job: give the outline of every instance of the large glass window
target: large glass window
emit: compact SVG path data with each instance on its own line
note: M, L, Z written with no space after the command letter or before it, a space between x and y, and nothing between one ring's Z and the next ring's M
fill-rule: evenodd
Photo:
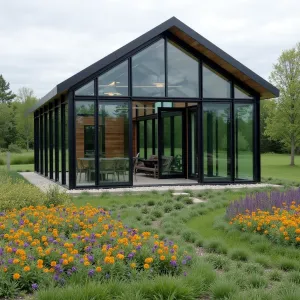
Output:
M95 140L95 130L85 130L86 126L90 126L90 128L94 128L95 125L94 116L95 109L93 101L75 101L76 119L76 127L75 131L76 141L76 182L77 186L88 185L95 185L95 146L85 149L86 145L85 140Z
M93 96L95 95L94 88L94 81L92 81L88 83L83 86L77 90L75 92L75 96Z
M145 155L145 142L144 135L145 137L144 130L144 126L145 122L144 121L140 121L138 122L139 130L139 153L140 153L139 157L142 158L146 158Z
M64 127L65 125L65 148L66 166L66 185L69 185L69 152L68 135L68 105L65 105L65 122Z
M230 84L229 80L228 80L220 74L215 71L211 68L206 65L203 65L203 97L206 98L229 98L231 97L230 92Z
M253 99L253 98L250 94L239 87L235 85L234 88L234 98L241 99Z
M99 96L128 96L128 62L127 60L112 69L101 75L98 79L98 92Z
M58 155L59 159L59 182L62 183L62 124L61 119L62 121L61 115L62 113L61 106L59 106L58 115L58 147L59 151Z
M168 97L199 97L199 71L198 62L195 58L178 46L172 42L168 42L167 49L168 73Z
M133 96L150 97L165 97L165 74L164 51L164 40L162 39L147 48L138 53L132 57L132 80Z
M99 158L99 179L101 185L115 185L119 183L129 182L129 131L128 108L128 103L126 102L113 103L107 102L100 102L99 107L99 124L103 124L99 129L100 136L106 136L101 142L103 144L98 147L105 150Z
M230 103L203 103L203 140L204 162L204 181L230 181L230 107Z
M235 104L234 110L235 114L235 149L236 157L235 162L236 172L235 176L236 180L253 180L253 104Z

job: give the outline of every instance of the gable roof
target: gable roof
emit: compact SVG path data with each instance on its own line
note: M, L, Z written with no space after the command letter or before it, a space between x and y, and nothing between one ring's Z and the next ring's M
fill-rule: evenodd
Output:
M124 56L146 43L150 40L163 33L168 31L195 49L203 55L207 57L219 65L234 76L260 94L261 99L273 98L279 96L279 90L274 86L229 55L179 20L175 16L166 21L144 34L122 47L103 58L64 81L60 83L40 100L31 110L32 111L40 107L50 100L63 93L75 85Z

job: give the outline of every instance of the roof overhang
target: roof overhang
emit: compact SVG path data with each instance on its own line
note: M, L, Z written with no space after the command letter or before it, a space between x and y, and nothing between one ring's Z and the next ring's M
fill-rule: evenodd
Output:
M137 48L148 42L158 36L168 31L181 40L217 64L240 81L251 88L259 94L261 99L274 98L279 96L279 90L274 86L229 55L179 20L173 17L112 53L83 70L69 78L59 84L41 99L35 106L30 109L31 113L48 102L69 90L70 88L103 69L116 61L132 52Z

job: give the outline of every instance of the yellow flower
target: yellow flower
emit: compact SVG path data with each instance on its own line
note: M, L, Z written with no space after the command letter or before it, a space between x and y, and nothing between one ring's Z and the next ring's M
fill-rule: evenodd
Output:
M25 272L26 272L30 271L30 267L28 266L26 266L23 268Z
M52 266L50 267L55 267L57 263L55 262L57 261L51 261L50 265Z
M144 269L149 269L150 267L150 265L146 263L145 265L144 263Z
M22 276L18 273L14 273L13 275L13 279L16 280L17 280Z
M66 259L64 259L62 263L64 265L68 265L69 261Z
M95 270L97 271L95 272L101 272L102 270L103 269L99 266L98 267L97 266Z
M130 266L132 269L136 268L136 263L131 263Z
M153 262L153 258L151 257L149 257L145 259L145 263L148 264L149 264Z
M160 258L161 261L164 261L165 260L165 256L163 255L161 255Z

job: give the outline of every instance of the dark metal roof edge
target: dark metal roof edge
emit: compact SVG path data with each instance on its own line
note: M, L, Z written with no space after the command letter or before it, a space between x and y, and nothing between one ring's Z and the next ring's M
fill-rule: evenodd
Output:
M81 81L102 69L133 50L166 31L172 27L176 27L184 32L192 38L211 51L222 58L224 60L272 93L275 97L279 97L279 90L270 83L252 71L244 65L225 52L208 40L179 20L175 17L173 17L159 25L125 45L103 58L86 68L60 83L41 99L35 106L31 108L29 112L32 112L59 94L70 88Z

